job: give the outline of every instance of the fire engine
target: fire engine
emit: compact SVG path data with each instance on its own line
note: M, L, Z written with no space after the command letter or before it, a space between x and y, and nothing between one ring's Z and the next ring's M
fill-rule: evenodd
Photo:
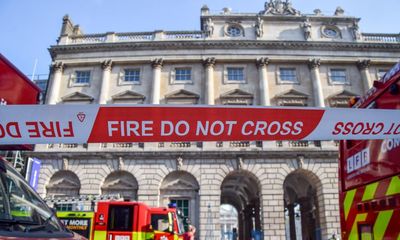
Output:
M94 224L91 239L96 240L184 240L185 236L182 219L177 212L176 208L165 207L155 208L148 207L146 204L138 202L124 201L101 201L97 203L97 210L94 216Z
M340 142L340 162L339 166L340 186L340 210L342 234L342 239L359 239L363 240L400 239L400 139L385 139L383 140L344 140ZM387 109L400 109L400 63L398 63L378 81L374 81L374 86L370 89L364 97L357 99L352 99L351 103L356 108ZM393 131L399 132L400 129L393 129Z

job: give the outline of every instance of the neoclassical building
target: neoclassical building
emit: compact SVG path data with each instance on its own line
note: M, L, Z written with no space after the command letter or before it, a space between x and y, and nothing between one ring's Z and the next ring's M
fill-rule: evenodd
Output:
M346 107L349 97L362 94L400 58L400 34L362 33L359 28L359 18L346 15L345 11L339 7L328 16L317 9L311 14L303 14L292 6L290 1L271 0L260 7L260 12L251 14L237 13L227 8L217 13L211 12L206 5L201 8L201 29L197 31L166 31L87 34L66 15L63 19L61 33L56 44L49 48L53 61L45 104L188 104L262 106ZM90 201L110 197L119 197L141 201L153 206L163 206L174 201L197 228L199 239L220 239L237 227L239 239L249 239L252 232L259 232L267 239L326 239L340 231L338 189L338 143L331 141L248 141L221 142L196 142L65 144L37 145L32 155L42 160L38 191L49 203L65 209L90 207ZM236 215L228 215L226 209L235 209Z

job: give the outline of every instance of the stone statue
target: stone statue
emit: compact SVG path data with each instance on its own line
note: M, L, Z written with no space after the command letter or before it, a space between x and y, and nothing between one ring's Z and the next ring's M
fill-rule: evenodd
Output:
M211 18L208 18L204 25L203 30L205 31L206 37L211 37L213 35L214 29L214 25Z
M311 25L308 18L303 22L303 24L302 25L304 33L304 36L305 40L309 40L307 39L311 38Z
M255 27L256 35L258 37L262 37L263 35L263 20L260 15L259 17L258 15L257 20Z
M264 11L261 11L260 14L264 14L283 15L299 15L300 13L299 11L293 8L291 3L290 0L285 0L285 2L284 2L281 0L269 0L271 1L265 3L264 7Z
M355 19L353 22L353 26L351 28L354 40L360 40L361 38L361 34L359 28L358 23Z

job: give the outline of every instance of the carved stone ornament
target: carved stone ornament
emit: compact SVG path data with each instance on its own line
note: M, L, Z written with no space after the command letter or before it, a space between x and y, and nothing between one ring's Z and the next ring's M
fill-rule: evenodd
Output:
M319 68L321 64L320 59L309 59L308 65L310 69L312 69Z
M255 32L257 37L262 37L263 35L263 20L259 14L257 17L257 20L255 26Z
M183 164L183 158L182 157L178 157L176 160L176 166L177 170L182 170Z
M244 161L243 163L243 158L242 157L238 157L236 160L237 166L237 170L239 170L243 169Z
M210 57L202 60L204 66L209 67L211 67L215 65L216 61L217 60L213 57Z
M360 60L357 62L357 66L360 70L364 70L368 68L369 68L370 64L371 61L368 59L364 59L366 60Z
M305 40L307 40L311 38L311 25L308 18L303 22L302 27L304 32L304 36Z
M338 6L335 11L334 15L337 16L342 16L344 13L344 9L343 9L339 6Z
M304 157L303 155L299 155L299 157L298 155L296 160L297 164L297 169L299 169L303 168L304 162Z
M163 64L163 59L161 58L155 58L157 59L153 59L151 62L152 67L155 68L161 68Z
M65 157L62 159L62 170L68 170L68 165L69 159Z
M124 168L124 161L122 157L119 157L118 162L118 170L123 170Z
M357 20L355 20L354 19L353 24L350 29L352 30L353 39L355 40L359 40L361 39L361 35L362 35L359 28Z
M50 68L51 70L51 72L61 72L63 71L64 65L62 62L54 62L56 63L52 63Z
M269 59L268 57L260 57L262 58L258 58L256 61L257 66L259 67L263 67L268 65L270 60Z
M112 66L112 60L110 59L106 60L105 59L102 63L102 69L108 71L110 71Z
M213 35L214 29L214 23L213 23L211 18L208 18L206 22L205 22L203 26L203 30L205 34L206 37L211 37Z
M289 0L281 1L283 0L269 0L271 1L265 3L264 7L265 9L259 13L266 15L268 14L277 15L300 15L300 12L292 7L291 1Z

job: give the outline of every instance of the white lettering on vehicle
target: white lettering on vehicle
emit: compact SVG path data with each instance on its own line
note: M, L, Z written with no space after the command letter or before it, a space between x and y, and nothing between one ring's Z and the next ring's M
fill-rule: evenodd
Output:
M370 153L369 148L367 148L355 154L347 159L347 171L348 175L350 173L366 166L370 163Z
M387 139L383 141L381 147L381 152L384 153L389 152L399 147L400 147L400 139Z

